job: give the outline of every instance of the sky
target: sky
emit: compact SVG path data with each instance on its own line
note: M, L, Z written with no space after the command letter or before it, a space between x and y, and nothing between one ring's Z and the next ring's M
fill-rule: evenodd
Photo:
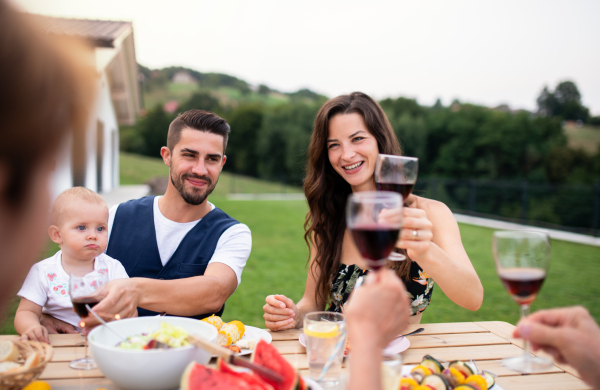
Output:
M233 75L256 85L261 84L286 92L308 88L331 97L358 90L379 99L402 96L417 99L420 104L432 105L438 97L447 106L454 100L490 106L507 104L512 108L536 109L536 97L545 85L553 89L559 81L574 80L581 92L583 104L590 108L592 115L600 115L600 1L592 0L501 0L430 0L412 1L346 0L342 1L314 0L293 1L270 0L171 0L167 1L129 0L11 0L15 6L27 12L64 17L133 21L137 61L147 67L185 66L203 72L219 72Z

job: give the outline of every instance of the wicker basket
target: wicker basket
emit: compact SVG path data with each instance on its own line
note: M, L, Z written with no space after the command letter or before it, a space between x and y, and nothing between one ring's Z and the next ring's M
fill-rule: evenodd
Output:
M5 390L17 390L22 389L32 381L39 377L52 357L53 353L53 349L49 344L33 341L10 340L16 345L20 353L18 363L23 364L29 355L36 352L39 354L40 360L39 364L35 367L16 373L6 375L0 374L0 389Z

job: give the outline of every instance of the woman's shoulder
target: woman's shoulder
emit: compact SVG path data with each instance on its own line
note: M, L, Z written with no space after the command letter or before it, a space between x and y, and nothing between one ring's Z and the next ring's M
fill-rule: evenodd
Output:
M408 207L413 207L421 209L427 212L430 211L435 212L452 213L448 207L442 202L435 200L414 195L412 195L408 198L409 202Z

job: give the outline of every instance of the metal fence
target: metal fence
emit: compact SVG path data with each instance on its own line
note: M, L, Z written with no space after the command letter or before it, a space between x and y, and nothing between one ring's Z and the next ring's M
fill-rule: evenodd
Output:
M413 193L443 202L454 212L542 227L551 228L599 236L600 186L598 182L591 185L580 184L556 185L522 182L490 181L461 179L419 178Z

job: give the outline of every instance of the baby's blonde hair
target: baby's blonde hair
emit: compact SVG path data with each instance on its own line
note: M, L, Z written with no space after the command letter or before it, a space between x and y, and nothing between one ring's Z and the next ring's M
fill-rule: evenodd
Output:
M82 187L73 187L62 192L55 200L52 206L51 215L51 224L57 226L61 223L61 219L69 209L73 200L79 200L100 205L107 207L106 203L103 198L92 190Z

